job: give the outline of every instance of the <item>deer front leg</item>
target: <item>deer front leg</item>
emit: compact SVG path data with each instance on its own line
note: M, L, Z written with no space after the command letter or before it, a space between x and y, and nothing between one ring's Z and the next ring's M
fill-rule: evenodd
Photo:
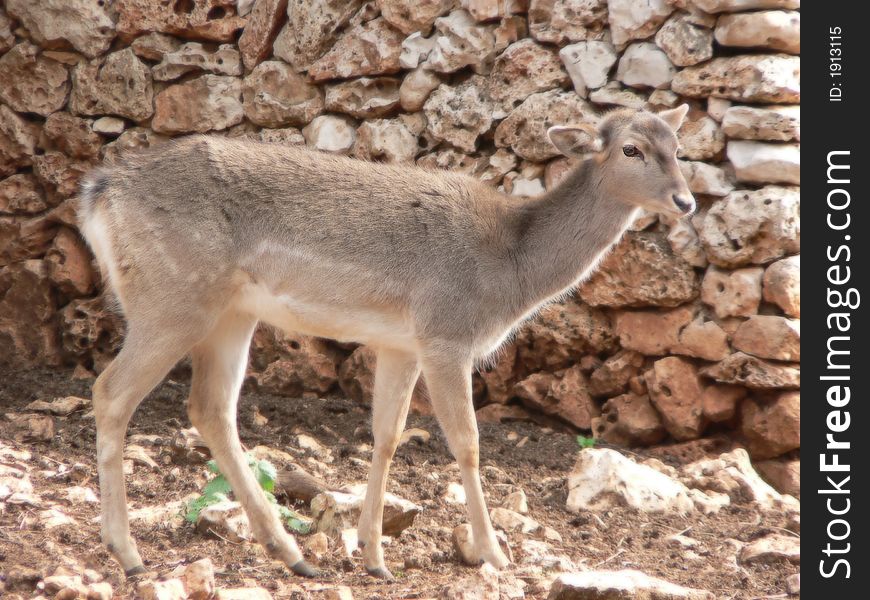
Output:
M424 358L423 370L434 411L443 429L451 451L458 463L467 500L467 508L474 539L473 544L475 558L481 562L486 562L498 569L505 567L510 562L500 548L491 523L483 493L479 473L479 451L478 430L472 402L471 360L459 361L442 350L437 356Z
M381 349L377 355L373 401L373 425L374 447L368 485L358 527L358 534L366 570L373 576L389 579L393 577L385 565L381 544L384 498L389 467L406 421L410 401L420 370L415 355L385 349Z

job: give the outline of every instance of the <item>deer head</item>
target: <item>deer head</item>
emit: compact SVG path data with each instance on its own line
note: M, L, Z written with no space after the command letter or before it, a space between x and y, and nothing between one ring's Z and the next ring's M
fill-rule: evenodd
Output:
M548 138L562 154L571 157L596 160L601 174L601 192L616 200L654 212L676 215L691 214L695 208L695 201L681 172L676 155L678 144L675 133L681 125L688 111L688 105L684 105L655 114L645 111L619 110L608 114L598 126L588 124L551 127L548 131Z

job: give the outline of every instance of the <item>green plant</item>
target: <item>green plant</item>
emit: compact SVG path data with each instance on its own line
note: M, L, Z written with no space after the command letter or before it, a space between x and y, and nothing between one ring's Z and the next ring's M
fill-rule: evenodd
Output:
M593 437L586 437L582 435L578 435L576 438L578 445L582 448L592 448L596 446L597 440Z
M293 531L302 534L310 533L311 523L290 508L278 503L273 493L277 477L277 470L268 460L257 460L254 456L246 454L248 465L265 494L269 502L276 506L280 516L285 525ZM228 499L228 495L232 490L229 482L219 469L215 461L211 460L207 462L207 467L215 476L206 483L200 496L188 504L185 520L195 523L203 509Z

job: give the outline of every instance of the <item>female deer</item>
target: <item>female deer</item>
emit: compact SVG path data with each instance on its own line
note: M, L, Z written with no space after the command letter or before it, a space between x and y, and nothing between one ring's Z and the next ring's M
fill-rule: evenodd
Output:
M369 163L300 149L213 137L188 137L88 175L81 194L80 225L127 320L128 332L122 351L96 381L93 394L102 507L102 538L129 575L145 569L129 530L121 460L125 433L132 412L183 355L192 354L193 372L188 412L246 511L257 540L297 574L314 575L292 537L285 532L246 465L236 426L236 403L245 371L250 339L258 320L292 332L366 344L378 351L373 410L374 449L370 477L358 531L366 569L375 576L388 577L380 542L387 471L405 422L411 393L422 369L433 406L461 470L477 558L499 568L508 563L494 536L479 479L477 429L471 398L471 372L475 363L494 351L522 321L584 279L629 226L639 208L674 214L691 213L695 204L677 164L675 134L687 111L686 106L660 113L617 111L604 118L600 127L552 127L547 135L560 152L585 159L553 190L535 199L508 198L472 178L411 167Z

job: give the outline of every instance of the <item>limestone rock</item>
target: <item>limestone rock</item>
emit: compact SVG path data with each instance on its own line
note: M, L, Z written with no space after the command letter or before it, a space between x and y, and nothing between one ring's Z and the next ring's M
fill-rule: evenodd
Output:
M203 533L211 533L223 539L227 539L235 543L245 542L253 540L253 535L249 521L240 503L235 501L225 500L205 507L199 514L196 523L197 530Z
M520 104L525 98L534 93L566 86L569 80L567 74L563 68L556 50L541 45L528 38L510 45L495 61L492 71L489 76L489 96L507 112Z
M785 494L800 498L800 459L779 458L759 461L753 464L761 477L779 492Z
M40 142L40 146L45 150L56 149L73 158L97 159L103 139L93 131L89 122L65 112L55 112L48 116L43 126Z
M654 445L660 442L666 437L667 433L663 425L661 417L650 401L648 395L639 395L631 392L611 398L603 405L601 417L592 420L592 429L595 437L609 443L630 447Z
M214 594L215 586L214 566L209 558L204 558L191 563L185 568L184 575L184 586L187 597L191 600L205 600L209 598Z
M735 385L723 385L713 384L704 388L701 398L702 410L705 419L715 423L731 421L737 412L737 408L741 400L746 396L746 389Z
M12 31L12 21L6 13L3 8L0 8L0 55L5 53L15 45L15 36Z
M243 588L220 588L215 592L214 600L273 600L273 596L267 589L260 587L247 587Z
M644 361L643 355L632 350L624 349L609 358L599 367L593 371L589 379L589 392L595 396L612 396L624 392L630 379L638 375ZM617 320L617 332L619 332L619 325Z
M592 91L589 95L589 99L596 104L619 106L638 110L646 107L647 101L645 97L638 92L624 88L618 81L611 81L606 85L596 90Z
M485 564L477 570L473 572L468 576L462 577L452 583L445 586L440 592L438 597L447 600L494 600L500 597L499 573L489 564Z
M42 0L35 2L28 0L7 0L5 9L27 29L34 41L47 48L67 48L71 46L88 57L93 58L107 50L115 36L115 29L109 4L86 0Z
M748 502L754 503L763 510L793 510L797 502L782 495L761 479L751 464L748 452L741 447L730 452L722 454L715 458L705 458L686 465L681 469L680 478L689 487L726 495L731 501L743 503Z
M400 71L399 58L403 38L399 32L391 28L384 19L379 18L350 28L339 38L329 51L310 66L308 73L316 81L340 78L347 78L366 75L391 74Z
M796 255L775 262L768 266L763 276L763 297L765 301L775 303L788 315L800 319L800 255Z
M360 7L362 0L312 0L305 2L295 2L288 5L288 22L281 30L273 45L274 55L288 63L297 71L305 71L331 47L337 38L338 34Z
M443 15L456 5L456 0L419 0L415 2L407 2L407 0L378 0L377 4L384 19L394 27L406 35L416 32L428 32L437 18Z
M399 99L402 109L409 112L416 112L421 110L429 96L441 83L441 79L435 74L422 68L417 68L404 77L399 88Z
M682 306L671 310L630 310L618 312L615 316L615 331L619 337L622 348L635 351L648 356L663 356L679 344L680 334L694 318L694 310L689 306Z
M587 97L588 90L603 87L607 82L608 74L617 60L617 54L612 44L606 41L592 41L579 42L566 46L559 51L559 55L570 77L576 92L582 97Z
M735 352L721 362L701 369L701 374L723 383L730 383L743 385L749 388L764 390L789 389L800 389L800 370L798 366L769 362L741 352Z
M698 64L710 59L713 55L713 32L708 28L698 24L691 14L677 13L667 20L655 35L655 43L665 52L673 64L682 67Z
M746 190L733 192L717 203L708 211L699 230L700 238L710 262L722 267L736 267L751 263L763 264L800 251L799 191L793 189L770 186L751 191Z
M589 393L587 379L580 369L578 364L568 369L561 377L546 373L535 373L516 385L514 394L531 408L563 419L580 429L591 429L593 419L599 415L599 409Z
M366 484L361 484L349 487L347 492L328 491L315 496L311 501L311 512L316 530L330 534L334 534L348 528L356 527L364 499ZM413 503L388 492L384 499L383 534L389 536L395 536L411 525L416 516L423 508Z
M0 103L0 176L12 175L20 167L28 166L32 164L39 134L39 126L24 119L6 106Z
M680 330L678 343L670 348L672 353L696 357L706 360L715 361L724 359L730 352L727 333L714 321L706 320L702 316L698 316L690 323Z
M33 214L41 212L48 208L43 192L35 176L27 173L13 174L0 181L0 213L25 214ZM2 130L0 130L0 145L3 138ZM2 150L0 150L0 164L2 164Z
M186 596L183 583L179 578L171 578L163 580L146 579L137 583L136 588L137 596L145 600L183 600Z
M103 355L118 352L122 339L123 324L117 315L104 307L101 297L85 298L74 300L60 311L61 330L61 341L63 350L68 356L77 357L89 355L99 358Z
M361 119L383 117L395 111L399 105L400 99L399 91L401 83L399 79L391 77L362 77L326 87L325 98L325 107L327 111L339 112Z
M757 313L758 308L761 298L761 281L763 270L758 267L747 268L730 271L724 271L713 266L706 271L701 288L701 298L703 302L713 308L717 317L722 318L737 316L751 316Z
M740 325L734 334L733 341L735 349L763 358L800 362L800 321L772 315L754 315Z
M714 14L726 12L739 12L760 9L800 9L800 0L692 0L692 4L704 12Z
M437 30L432 48L422 66L427 69L443 73L451 73L468 66L479 73L486 71L491 65L497 50L493 26L479 24L464 10L459 9L435 20L435 26Z
M653 232L629 232L604 261L596 274L580 287L579 294L584 301L594 306L676 306L697 297L699 289L697 277L692 266L674 255L664 235Z
M663 89L668 88L676 70L667 55L655 44L648 42L640 42L629 45L620 59L616 76L619 80L630 87Z
M530 161L541 162L559 155L558 151L547 138L546 131L551 125L571 123L577 124L586 123L597 124L598 116L589 105L575 93L558 90L549 91L532 94L503 121L497 127L495 133L495 142L498 147L511 147L517 155Z
M725 137L718 124L711 118L703 113L698 114L690 114L677 132L677 137L679 142L678 157L691 160L705 160L713 158L725 148Z
M637 510L648 513L685 514L694 511L694 505L685 486L679 482L645 465L638 464L614 450L588 448L579 452L574 466L568 477L568 491L567 508L574 513L584 510L605 510L621 503Z
M144 33L159 32L188 38L222 42L232 42L238 30L244 27L246 20L237 14L235 0L191 0L184 4L157 2L150 0L117 0L112 7L118 12L117 29L119 33L132 38Z
M62 108L65 104L70 87L68 70L60 63L41 55L39 48L25 41L18 44L0 57L0 99L10 108L16 111L34 113L45 116Z
M96 133L111 136L117 136L121 134L127 126L124 120L116 117L101 117L93 121L92 130Z
M196 132L201 133L209 131L225 129L242 121L245 115L242 103L242 82L237 78L213 75L204 75L195 79L168 87L156 95L154 116L152 120L152 128L159 133L172 134Z
M530 34L539 41L556 44L561 44L567 41L577 41L600 37L607 22L607 0L530 0L528 14Z
M698 438L703 432L705 425L701 401L702 385L698 372L694 364L685 359L671 356L661 359L655 362L651 373L646 374L646 381L652 402L661 415L665 427L676 440L688 440Z
M647 2L637 2L633 0L608 0L608 18L614 45L621 49L628 41L648 38L658 30L660 26L674 10L665 0L651 0Z
M420 131L409 125L406 119L398 118L396 119L373 119L364 122L357 130L357 139L353 153L356 157L372 161L399 162L413 162L420 149L418 141Z
M534 520L515 511L501 507L497 507L490 510L492 523L495 527L507 532L515 532L527 534L533 533L541 528L540 524Z
M401 67L407 69L415 69L422 65L426 60L437 42L438 36L433 35L427 38L423 37L419 32L409 36L403 41L399 59Z
M771 400L752 397L745 400L741 406L741 431L747 440L750 454L757 459L772 458L800 447L800 391L788 391L780 394Z
M0 333L5 341L0 348L0 364L9 364L21 366L49 363L56 359L55 334L47 322L55 310L55 303L45 263L39 260L25 260L0 268Z
M714 97L707 98L707 111L710 116L719 123L721 123L727 110L731 107L732 103L730 100Z
M58 204L64 199L75 195L78 190L78 186L82 176L93 167L93 161L72 159L59 151L48 151L33 158L33 169L35 173L52 204Z
M129 47L108 55L104 58L78 64L73 71L72 79L73 83L69 106L71 113L82 115L114 115L140 122L151 116L154 110L152 106L153 93L151 72L146 65L139 60Z
M132 42L130 46L136 56L147 60L156 61L160 61L165 54L175 51L182 46L182 42L173 37L160 33L150 33L137 38Z
M602 311L576 301L569 301L562 304L554 304L542 310L536 318L531 321L518 332L516 343L517 351L517 369L522 373L530 373L543 370L549 372L568 367L578 362L583 355L615 351L616 345L610 320Z
M796 536L777 533L772 533L754 540L742 548L738 556L738 561L743 564L762 563L770 563L784 561L800 564L800 539Z
M722 120L722 130L730 138L777 141L800 141L800 106L774 106L760 107L739 105L728 108Z
M680 160L681 171L688 184L690 191L694 194L701 194L722 197L734 190L734 184L726 170L708 163L698 161Z
M254 123L266 127L281 127L289 125L301 126L306 124L323 111L324 107L323 92L294 71L292 67L280 61L267 61L261 63L245 78L241 88L241 93L245 116Z
M775 54L773 55L749 55L715 58L703 64L687 67L676 74L672 83L672 90L681 95L699 98L708 96L725 98L738 101L777 103L800 103L800 62L798 57Z
M796 144L771 144L754 141L733 140L728 143L727 155L735 170L736 178L740 181L757 184L782 183L800 185L800 146Z
M125 131L113 142L103 146L102 151L104 159L110 160L114 160L128 153L137 151L141 149L150 148L166 141L168 138L162 135L154 133L152 130L138 127L134 127Z
M67 228L61 228L53 241L52 246L46 254L49 278L61 291L73 297L88 295L93 289L96 278L91 266L91 256L84 243L73 231Z
M272 50L272 44L287 11L288 0L258 0L254 5L241 36L238 41L238 46L245 68L250 71L271 54Z
M429 169L436 169L447 170L472 176L478 176L487 167L487 159L481 156L473 156L448 147L425 155L421 157L417 160L417 165Z
M294 347L288 348L279 359L269 363L263 371L256 376L258 387L266 393L297 397L307 392L323 394L329 391L338 381L335 362L324 349L322 341L303 337Z
M226 44L222 45L215 51L208 51L202 44L195 42L188 42L174 50L164 53L160 63L154 66L152 70L153 78L158 81L171 81L191 72L204 71L216 74L238 76L242 74L242 68L240 54L232 45Z
M464 151L471 152L475 150L478 138L489 130L492 124L493 104L486 91L486 80L479 76L472 76L464 82L457 85L442 84L432 92L424 105L423 110L427 120L427 130L435 139L447 142Z
M720 45L728 47L751 47L766 48L793 54L800 54L800 12L794 11L760 11L755 12L725 15L719 18L715 30L715 38Z
M635 570L607 571L602 570L562 574L554 581L547 600L713 600L714 595L709 592L680 586Z
M471 14L476 20L481 22L488 21L513 15L526 12L528 5L528 0L459 0L459 4Z

